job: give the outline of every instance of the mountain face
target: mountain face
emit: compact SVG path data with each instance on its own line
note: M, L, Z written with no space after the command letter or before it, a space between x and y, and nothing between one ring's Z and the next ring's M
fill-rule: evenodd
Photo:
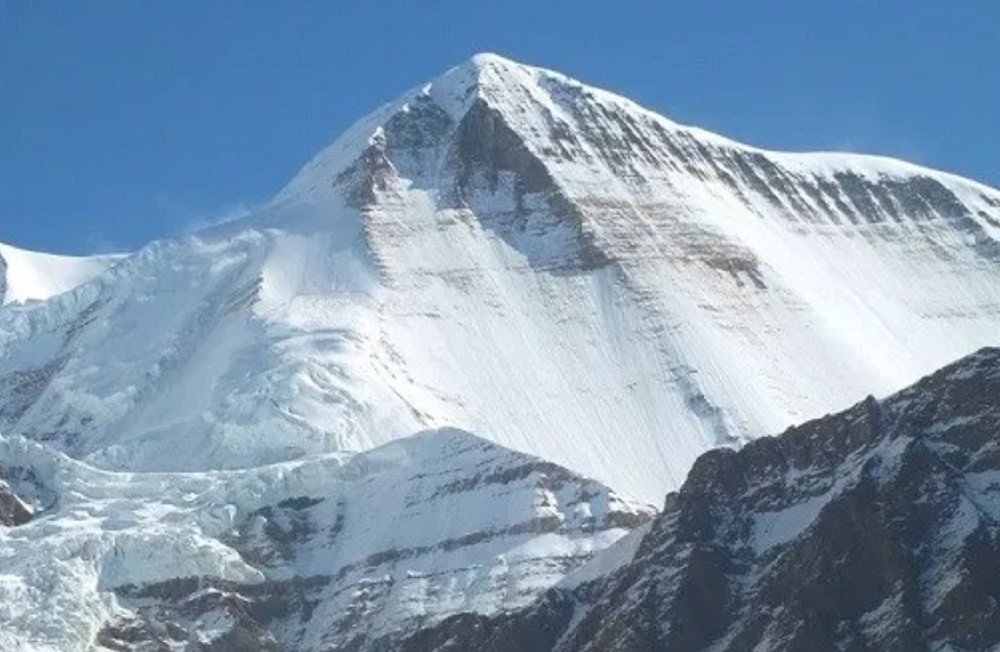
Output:
M629 562L609 575L572 590L553 589L528 610L491 619L469 615L456 616L403 642L387 639L371 649L408 651L489 650L516 652L616 650L627 651L850 650L854 651L993 650L1000 646L1000 448L1000 349L984 349L881 402L871 397L847 411L800 425L778 437L757 439L738 452L722 449L702 455L679 491L671 494Z
M398 631L410 631L457 612L488 613L525 607L541 592L638 525L650 521L652 510L553 464L498 447L469 433L443 430L419 434L355 456L330 455L247 470L196 474L126 474L101 471L22 438L0 441L0 467L10 484L0 484L0 524L21 525L2 532L0 550L4 579L0 584L0 650L88 650L92 641L107 650L173 649L197 642L209 649L361 650L370 639Z
M1000 192L958 177L888 159L845 154L787 154L761 150L667 120L609 92L492 55L479 55L361 120L304 167L268 205L243 219L113 258L67 259L0 246L0 511L0 569L0 639L0 647L13 650L164 647L194 635L198 645L351 649L470 611L485 616L525 606L550 586L603 576L628 561L653 511L644 506L679 488L697 456L717 446L736 447L871 394L882 396L994 339L1000 319Z
M194 471L245 468L329 452L366 450L421 430L454 426L573 469L648 502L679 485L696 456L711 447L747 440L846 405L867 393L884 394L992 340L1000 313L1000 193L964 179L886 159L840 154L784 154L757 150L664 119L624 99L546 71L483 54L365 118L312 161L258 214L184 240L157 242L120 261L95 281L38 305L12 305L0 313L0 388L0 430L36 439L100 468L139 471Z

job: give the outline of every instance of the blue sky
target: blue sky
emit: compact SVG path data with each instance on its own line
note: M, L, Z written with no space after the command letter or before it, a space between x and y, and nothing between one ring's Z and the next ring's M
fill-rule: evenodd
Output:
M784 0L564 2L352 1L54 1L1 0L0 5L0 240L24 247L70 253L127 249L234 214L268 198L315 152L363 114L479 51L494 51L526 63L544 65L630 97L681 122L692 123L756 145L790 149L846 149L898 156L1000 186L1000 0L847 0L825 3Z

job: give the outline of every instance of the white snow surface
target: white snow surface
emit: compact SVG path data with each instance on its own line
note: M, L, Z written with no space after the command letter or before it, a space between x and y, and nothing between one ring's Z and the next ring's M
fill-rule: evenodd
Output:
M764 151L671 121L613 94L493 55L480 55L363 119L308 164L267 207L248 217L183 239L155 242L91 278L35 264L43 279L17 292L44 300L0 307L0 431L44 443L94 473L129 479L158 506L162 486L174 482L205 482L367 451L428 429L458 426L497 444L550 460L645 502L656 502L680 484L696 456L714 446L731 445L849 405L865 394L886 395L951 360L996 340L1000 319L1000 192L969 180L885 158L837 153L792 154ZM99 615L110 613L101 578L70 548L67 576L78 577L76 600ZM36 592L16 573L5 580L12 596ZM178 554L176 576L203 557ZM72 533L75 523L59 514L46 522ZM234 559L213 573L249 574ZM110 532L98 521L88 532Z
M294 612L279 639L297 650L335 649L345 634L337 629L347 614L367 613L359 628L374 636L392 632L412 620L427 623L459 611L490 613L522 606L629 531L612 521L617 517L649 519L653 509L621 498L598 483L579 478L553 465L496 446L467 433L446 430L422 433L355 456L331 454L244 470L195 473L118 473L100 470L23 438L0 438L0 465L6 469L31 469L31 482L14 483L14 489L35 495L40 515L24 526L0 529L0 650L87 650L104 624L131 617L135 604L114 590L194 577L249 584L272 580L337 576L320 590L318 606L307 617ZM273 540L265 534L269 526L296 535ZM301 500L309 507L280 507ZM289 524L298 518L299 531Z
M607 576L630 563L634 560L643 539L649 532L654 522L650 521L633 529L626 535L621 537L611 545L598 551L590 560L562 578L556 585L560 588L571 590L579 587L587 583Z
M35 300L44 300L73 289L93 279L121 257L112 255L76 257L33 252L0 243L0 303L5 304Z

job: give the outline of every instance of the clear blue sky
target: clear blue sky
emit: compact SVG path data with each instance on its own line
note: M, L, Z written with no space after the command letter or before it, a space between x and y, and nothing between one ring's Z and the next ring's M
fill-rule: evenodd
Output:
M0 241L36 249L71 252L132 248L266 200L316 151L366 112L478 51L494 51L526 63L543 65L624 94L679 121L696 124L759 146L795 149L846 149L895 155L1000 186L1000 0L846 0L820 3L795 0L506 2L313 0L281 1L58 1L0 0Z

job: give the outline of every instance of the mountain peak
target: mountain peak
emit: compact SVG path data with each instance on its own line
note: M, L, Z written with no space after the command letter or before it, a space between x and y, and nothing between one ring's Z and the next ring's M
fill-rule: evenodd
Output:
M478 53L428 82L414 88L360 120L327 147L319 152L274 199L275 204L306 199L313 200L327 195L332 181L370 154L369 147L384 140L388 129L406 133L401 137L412 145L416 141L428 146L433 139L438 146L452 133L477 103L488 105L500 114L510 117L538 112L551 113L552 102L544 85L560 82L583 86L556 72L525 65L493 53Z
M464 71L478 77L488 76L494 73L512 72L534 70L532 67L492 52L481 52L473 55L468 59L445 72L440 78L448 77L454 71Z
M445 88L460 88L465 91L470 91L474 94L494 94L512 90L516 93L518 89L531 85L540 80L559 81L582 85L555 71L522 63L492 52L482 52L473 55L467 60L448 70L430 83L431 87L437 86L438 92Z
M468 61L469 64L478 68L489 67L520 66L521 64L503 56L493 52L480 52L473 55Z
M563 438L520 439L538 423L530 402L495 398L492 378L482 380L489 407L461 408L446 398L439 405L414 384L412 401L448 423L486 430L478 414L518 414L519 422L503 432L525 446L652 501L683 477L699 451L786 427L803 416L823 413L859 395L884 393L968 350L991 342L1000 298L1000 193L959 178L889 159L838 153L794 154L761 150L670 121L623 98L550 71L486 54L474 56L360 121L305 168L278 198L302 205L318 231L338 234L336 246L363 260L364 274L392 293L404 287L407 320L417 294L427 301L413 327L435 339L447 327L423 320L426 315L456 315L454 305L475 304L464 318L470 329L489 313L499 332L535 332L512 315L559 314L560 323L588 323L572 350L593 347L591 332L610 333L598 359L620 360L619 331L626 323L631 356L656 370L634 382L617 366L607 377L587 378L598 357L563 380L547 371L517 386L552 384L552 397L571 384L608 399L590 416L571 400L554 401L545 408L560 415L549 427ZM661 460L622 474L574 449L579 433L614 448L611 423L621 417L638 433L634 460ZM413 367L430 370L422 382L440 397L470 397L469 384L455 380L483 363L477 352L461 370L414 352ZM539 331L533 347L561 350L566 335ZM521 359L525 352L510 339L495 359ZM503 277L515 288L532 279L514 299L490 280ZM440 360L452 360L456 333L443 338ZM679 453L660 446L666 429L683 444ZM284 230L293 230L282 206L270 219ZM561 294L582 297L580 307L551 303ZM653 409L633 387L646 387L660 399ZM670 324L668 337L637 324ZM971 282L980 293L972 304L964 299ZM579 361L569 352L558 368L572 368ZM582 295L582 278L601 289ZM768 369L768 382L758 382L755 369ZM991 279L970 281L970 269Z
M676 186L678 191L703 182L728 186L725 192L760 194L766 203L783 202L766 189L771 174L789 178L781 182L796 183L796 179L829 178L844 175L869 181L923 177L932 171L887 158L842 153L788 153L769 151L745 145L696 127L681 125L618 94L587 85L552 69L526 65L491 52L481 52L407 92L356 123L310 161L274 199L273 203L313 203L344 194L336 179L364 159L387 170L401 161L379 156L370 148L393 138L386 133L394 127L403 159L413 159L413 147L423 148L421 163L431 167L422 172L436 173L442 160L423 157L433 145L441 154L473 107L487 108L516 139L563 182L577 183L568 176L592 177L599 167L608 177L624 175L648 186ZM797 213L813 210L815 188L803 190L802 201L791 201L781 208ZM836 199L823 197L818 207L822 213Z
M494 53L485 52L475 54L465 61L451 68L425 85L421 86L417 92L411 91L401 98L404 106L421 97L429 97L450 115L456 121L462 118L477 98L496 97L508 90L522 87L533 79L541 70L514 61Z

